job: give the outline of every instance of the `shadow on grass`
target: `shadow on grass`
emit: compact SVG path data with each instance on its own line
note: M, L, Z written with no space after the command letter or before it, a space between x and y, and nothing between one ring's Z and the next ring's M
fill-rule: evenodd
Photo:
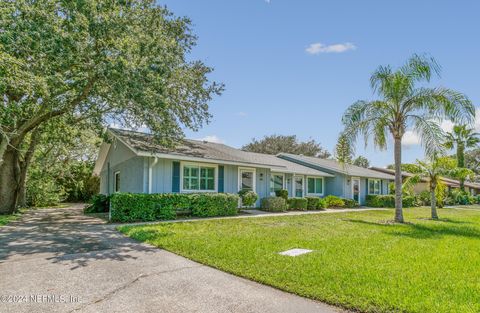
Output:
M402 224L385 222L386 221L376 222L354 219L349 219L345 221L381 228L384 233L395 236L412 238L417 239L440 239L446 236L456 236L470 238L480 238L480 232L477 228L469 226L456 226L470 223L448 219L440 219L436 221L432 220L430 224L410 223L406 223Z

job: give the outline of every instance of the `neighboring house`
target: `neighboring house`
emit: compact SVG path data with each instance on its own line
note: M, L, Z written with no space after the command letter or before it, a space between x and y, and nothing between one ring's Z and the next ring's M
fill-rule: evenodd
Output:
M464 183L465 191L471 194L471 195L475 195L480 194L480 184L476 183L470 182L465 181ZM423 178L419 183L414 186L414 192L417 194L423 191L429 191L429 181L427 178ZM460 183L458 180L442 177L441 179L442 183L446 185L449 191L452 189L460 187ZM395 171L391 169L382 168L376 167L370 167L372 170L388 174L394 175ZM402 172L402 180L404 181L409 177L415 176L414 174L407 172Z
M380 195L389 193L388 186L391 181L395 178L391 174L382 173L358 166L342 163L329 159L323 159L312 157L283 153L276 155L283 159L326 172L335 176L326 178L326 193L346 198L353 198L361 204L365 204L366 199L366 195Z
M334 171L329 168L322 169L295 161L288 160L282 155L277 156L243 151L222 144L193 140L184 140L174 148L170 149L155 143L152 135L138 132L116 129L109 129L110 143L102 143L93 174L100 175L100 193L109 194L116 192L153 193L223 192L236 193L242 189L254 190L262 198L275 195L276 190L287 189L290 197L295 197L336 195L342 197L357 198L363 205L366 193L384 194L388 192L387 181L393 179L392 175L383 174L363 168L350 166L354 175L345 175L340 170ZM347 190L353 178L354 189L358 186L358 191ZM328 160L329 163L336 164L337 168L343 167L338 162ZM371 187L367 189L366 176L370 179Z

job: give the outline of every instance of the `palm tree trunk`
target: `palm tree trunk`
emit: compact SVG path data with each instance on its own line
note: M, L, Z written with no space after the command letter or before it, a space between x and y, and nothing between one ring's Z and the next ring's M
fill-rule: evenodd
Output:
M395 141L394 146L394 150L395 172L395 222L403 223L404 222L402 206L402 184L401 161L401 138L394 138Z
M460 168L464 168L464 152L465 148L463 144L459 143L458 145L457 143L457 166ZM463 191L464 191L464 178L461 178L459 179L460 183L460 190Z
M436 208L436 197L435 193L436 185L434 184L430 186L431 190L430 189L431 196L431 218L437 220L438 218L438 216Z

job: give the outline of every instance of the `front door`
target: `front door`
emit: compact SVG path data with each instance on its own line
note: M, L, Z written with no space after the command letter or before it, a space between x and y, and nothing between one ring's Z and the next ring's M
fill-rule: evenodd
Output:
M293 185L294 191L294 196L297 197L303 197L304 184L304 180L302 176L295 176L294 179L294 187Z
M352 197L356 202L360 203L360 179L358 178L352 178Z

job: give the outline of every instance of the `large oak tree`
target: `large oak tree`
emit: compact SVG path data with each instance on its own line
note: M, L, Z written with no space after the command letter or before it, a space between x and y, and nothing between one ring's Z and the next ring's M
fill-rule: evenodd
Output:
M222 91L223 85L208 81L207 75L213 70L201 62L188 60L187 56L197 39L192 33L189 19L175 16L165 8L159 6L152 0L111 1L89 0L5 0L0 9L0 93L2 97L0 111L0 214L12 212L15 208L18 195L19 178L18 173L28 149L36 140L35 131L53 119L61 117L74 124L78 121L88 121L97 126L114 122L133 127L144 125L150 128L159 141L168 144L183 135L182 128L197 129L209 120L208 104L212 97Z

